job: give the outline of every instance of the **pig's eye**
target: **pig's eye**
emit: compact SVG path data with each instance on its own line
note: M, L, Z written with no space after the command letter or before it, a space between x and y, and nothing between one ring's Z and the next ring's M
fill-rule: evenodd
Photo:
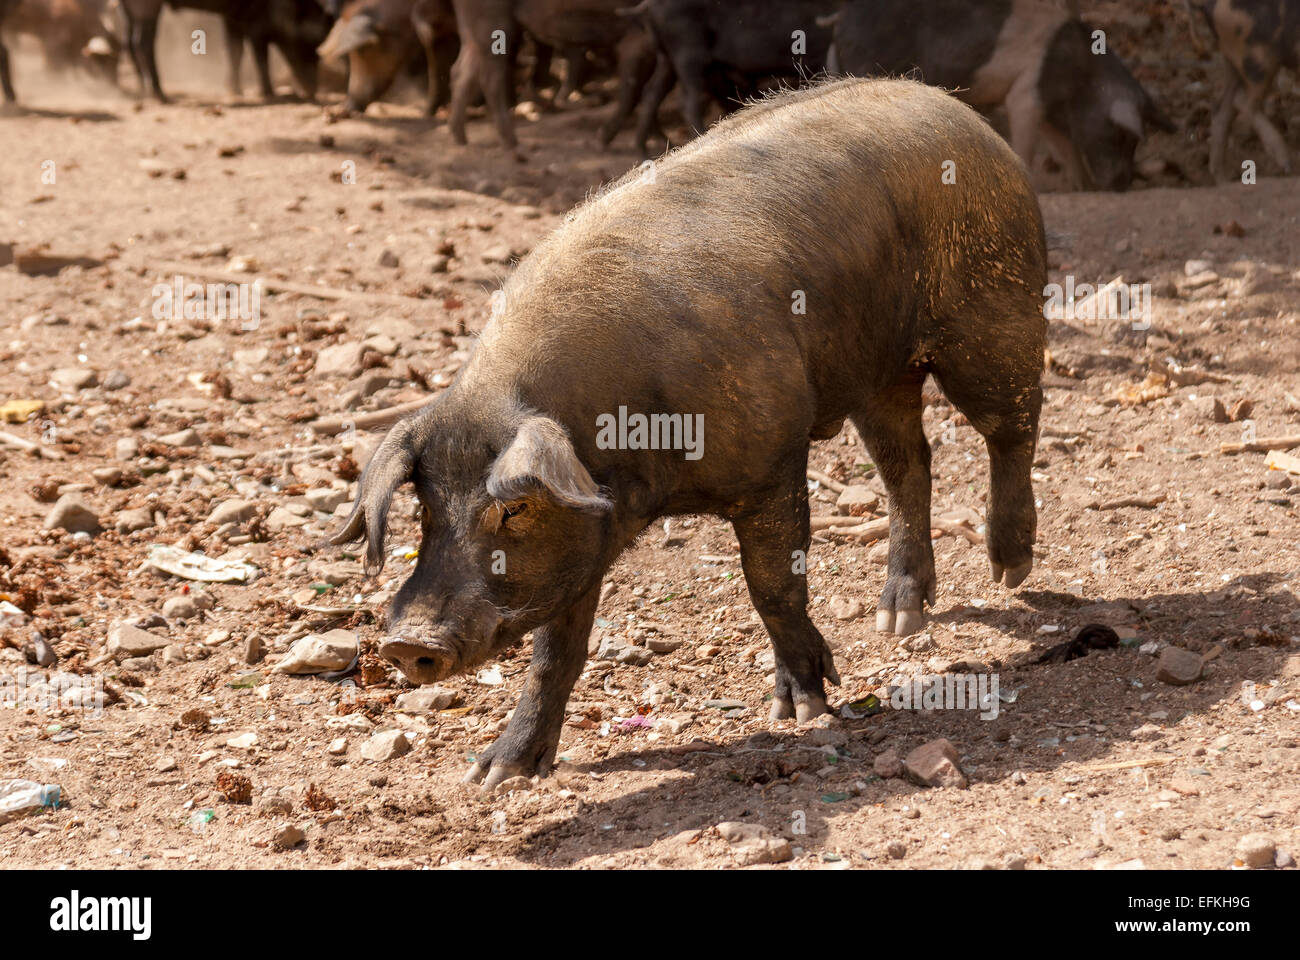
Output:
M524 515L527 511L528 504L525 500L513 503L503 505L502 522L504 523L514 518Z

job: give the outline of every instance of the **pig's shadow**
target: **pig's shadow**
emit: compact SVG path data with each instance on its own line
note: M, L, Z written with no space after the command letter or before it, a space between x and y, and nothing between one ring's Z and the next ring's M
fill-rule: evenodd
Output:
M650 747L640 735L618 735L606 759L576 766L572 785L580 797L588 774L631 783L634 788L619 796L583 805L581 813L525 835L519 858L552 868L641 848L684 831L708 829L728 819L760 823L814 854L823 849L830 823L883 803L889 817L923 789L901 779L881 780L873 775L872 759L887 748L902 756L924 742L945 736L955 744L970 779L1030 795L1031 788L1012 782L1012 773L1050 772L1065 764L1082 764L1070 771L1100 784L1130 771L1089 769L1109 762L1155 710L1168 712L1159 724L1181 739L1173 727L1186 716L1206 715L1222 720L1225 711L1249 711L1241 697L1241 683L1252 680L1263 691L1298 647L1289 637L1300 632L1300 607L1291 591L1274 588L1297 581L1295 574L1267 573L1237 579L1212 592L1162 594L1132 599L1141 640L1206 647L1220 642L1225 648L1199 683L1179 688L1156 680L1156 658L1123 646L1058 665L1030 665L1028 655L998 669L1000 689L1015 702L1002 704L997 722L981 721L976 711L888 711L870 718L842 722L835 729L845 734L838 761L828 771L821 730L724 734L705 752L678 754L669 747ZM1032 590L1021 595L1040 615L984 610L978 619L1015 625L1012 631L1028 641L1041 622L1061 623L1066 629L1048 638L1053 643L1083 625L1075 611L1085 603L1071 595ZM1195 761L1160 741L1146 741L1141 754L1156 761L1146 772L1154 784L1189 766L1213 766L1214 760ZM676 770L685 775L636 790L635 774ZM852 850L852 860L884 860L883 839L870 850ZM790 827L802 811L807 833L793 834ZM1254 642L1241 639L1247 627L1264 632ZM1280 712L1294 689L1266 709ZM885 734L876 745L868 739L879 730ZM975 619L958 613L946 616L956 621Z
M0 111L0 119L16 117L31 117L47 119L83 121L97 123L120 122L121 118L117 114L100 110L61 110L18 105L9 108L12 112Z

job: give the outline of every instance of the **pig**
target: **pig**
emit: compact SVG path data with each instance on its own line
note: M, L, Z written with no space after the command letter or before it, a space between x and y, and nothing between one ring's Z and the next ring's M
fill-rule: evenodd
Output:
M244 38L251 40L262 96L269 99L273 96L268 60L269 46L273 42L281 50L301 92L307 99L314 99L317 83L317 47L326 39L332 21L318 0L165 0L168 7L200 10L220 14L226 31L230 93L237 95L241 92L240 73ZM161 102L168 102L160 86L154 48L158 22L163 0L120 0L126 23L126 41L144 92Z
M17 0L0 0L0 91L6 104L13 104L16 100L16 94L12 82L8 51L3 38L3 30L6 21L17 4Z
M104 0L17 0L5 21L5 29L12 34L25 34L36 38L42 47L47 68L61 71L81 66L91 74L115 84L120 44L111 24Z
M830 649L807 613L810 524L806 469L810 441L836 437L847 417L855 423L889 493L891 553L875 626L888 635L916 632L937 585L930 535L930 449L922 428L922 383L931 375L986 440L992 468L987 543L992 578L1014 588L1030 573L1037 518L1030 476L1042 397L1046 252L1039 206L1021 161L979 115L942 91L911 81L848 79L818 85L749 106L648 168L638 168L580 208L521 262L506 283L476 348L452 384L422 410L393 426L364 470L353 509L333 544L364 540L367 572L383 567L387 521L396 491L410 481L421 506L422 539L413 573L394 595L380 652L416 684L432 683L494 657L532 631L530 675L507 730L474 764L466 778L490 787L513 775L545 774L555 755L567 698L584 664L603 576L623 550L660 517L706 512L732 523L749 593L773 641L776 667L772 717L807 721L828 709L822 680L838 681Z
M849 0L831 19L834 23L834 54L840 72L856 75L905 74L916 69L923 81L956 91L968 104L985 109L1005 103L1013 146L1031 169L1041 139L1062 165L1074 188L1125 191L1134 179L1136 147L1152 128L1173 133L1175 129L1113 50L1094 54L1092 31L1073 11L1049 0Z
M454 0L462 50L453 71L453 87L449 125L454 140L463 146L467 141L465 127L467 109L476 86L481 89L502 144L513 150L517 145L511 114L510 66L523 29L542 44L565 53L571 65L577 62L575 51L603 49L614 51L620 83L614 114L601 126L600 144L608 146L634 109L641 91L655 66L655 53L650 38L632 18L620 15L628 0Z
M353 0L340 11L338 19L317 52L323 61L347 56L349 69L346 109L361 113L371 103L381 98L410 59L422 49L427 65L428 84L425 107L430 116L450 98L450 67L459 49L454 11L450 0Z
M651 127L660 106L676 81L681 85L684 116L694 134L704 130L703 107L713 77L721 71L750 78L768 76L809 77L825 70L833 33L824 16L834 8L833 0L644 0L625 13L642 19L654 36L660 52L655 71L643 94L638 121L637 144L644 156Z
M1293 172L1289 152L1282 135L1260 108L1281 67L1300 70L1300 0L1214 0L1201 8L1213 30L1224 61L1225 91L1211 123L1210 170L1216 180L1228 179L1225 159L1228 135L1238 111L1248 119L1268 153L1287 175Z

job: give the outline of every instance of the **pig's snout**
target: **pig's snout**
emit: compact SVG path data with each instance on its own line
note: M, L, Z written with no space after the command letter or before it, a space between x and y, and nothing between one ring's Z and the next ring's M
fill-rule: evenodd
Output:
M423 685L437 682L457 672L460 659L454 651L434 640L417 640L398 637L389 637L379 647L380 656L397 666L412 683Z

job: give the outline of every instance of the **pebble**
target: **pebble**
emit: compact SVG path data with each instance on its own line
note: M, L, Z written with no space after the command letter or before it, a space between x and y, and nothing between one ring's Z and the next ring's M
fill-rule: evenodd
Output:
M910 779L922 786L967 788L968 781L959 764L959 757L953 744L947 739L941 738L920 746L909 752L903 763L904 771Z
M893 840L888 843L886 849L888 856L892 859L901 860L906 856L907 850L906 844L899 840Z
M331 513L340 505L349 499L347 491L328 487L310 489L303 495L313 510L327 513Z
M1252 833L1242 836L1238 841L1235 851L1236 857L1248 866L1254 868L1273 866L1276 850L1276 844L1269 835L1264 833Z
M401 756L409 752L411 748L410 742L405 732L398 730L385 730L374 734L360 747L360 752L363 759L375 762L384 762Z
M866 607L860 599L836 596L830 600L830 609L833 617L840 621L851 621L859 618L864 614Z
M456 692L439 686L425 686L411 692L400 695L396 698L396 706L398 710L410 713L425 713L449 708L455 703L458 696Z
M1200 679L1203 668L1203 662L1201 656L1179 647L1170 646L1163 649L1157 663L1157 680L1173 685L1188 685Z
M130 376L125 372L121 370L112 370L105 378L102 385L105 390L114 391L122 389L130 385L132 381Z
M345 754L347 750L347 740L341 737L333 740L327 745L327 753L333 756L339 756Z
M166 638L153 634L126 623L118 623L111 628L107 637L107 652L118 662L131 658L147 657L154 652L167 646L169 642Z
M49 530L63 529L71 533L85 533L93 535L99 533L103 529L95 512L77 494L66 494L58 499L45 520L44 529Z
M156 762L155 767L156 772L164 773L176 770L178 765L176 760L172 757L163 757Z
M187 620L192 619L198 615L198 607L192 598L188 596L171 597L163 603L162 614L168 619Z
M656 635L649 636L645 643L646 648L653 653L660 654L664 654L672 652L682 646L683 640Z
M759 824L750 824L734 821L717 824L716 830L730 845L733 854L741 866L778 863L789 861L794 856L789 840L775 835L767 828Z
M873 772L883 779L893 779L901 776L903 772L902 760L892 748L878 755L873 762Z
M196 429L188 428L183 430L157 437L158 442L166 446L179 447L194 447L202 444L202 440Z
M271 840L272 845L279 849L290 849L297 846L306 840L306 834L302 828L293 824L287 824L277 829Z
M209 515L208 521L219 526L228 523L244 523L252 519L257 513L257 505L248 500L238 499L227 499L218 504Z
M496 787L494 791L494 796L504 796L515 791L527 791L532 789L532 781L527 777L520 775L508 778L500 782Z
M125 461L134 460L139 454L139 443L138 438L131 436L121 438L116 442L115 449L115 458L119 460Z
M248 732L231 738L226 741L226 746L233 749L248 750L255 746L258 742L258 738L256 732Z
M50 380L53 385L60 389L69 391L86 389L95 386L98 381L98 375L94 370L87 367L59 368L52 372Z
M121 511L117 516L115 523L115 529L120 534L127 534L149 529L155 526L154 518L149 508L135 508Z
M864 485L849 485L839 496L836 503L836 508L839 514L856 517L868 517L873 514L880 501L879 496L868 487Z
M336 629L323 634L309 634L298 640L275 668L275 672L293 674L311 674L345 669L356 659L359 649L358 635L351 631Z

